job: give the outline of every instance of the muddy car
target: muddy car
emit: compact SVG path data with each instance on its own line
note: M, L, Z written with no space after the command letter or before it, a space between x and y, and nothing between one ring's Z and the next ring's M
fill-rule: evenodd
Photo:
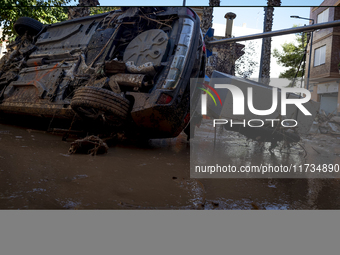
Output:
M9 45L7 54L0 61L0 113L12 116L16 114L36 116L51 119L64 119L80 121L87 123L103 123L113 129L120 127L149 138L159 138L174 137L187 127L190 120L190 78L204 77L205 55L199 18L193 10L184 7L144 8L123 8L109 13L80 18L49 25L43 25L34 19L23 17L18 19L14 27L19 36ZM86 129L87 124L81 126Z

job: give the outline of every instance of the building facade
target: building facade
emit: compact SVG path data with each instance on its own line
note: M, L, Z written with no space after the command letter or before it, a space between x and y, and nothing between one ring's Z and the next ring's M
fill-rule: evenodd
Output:
M334 27L315 31L313 32L312 52L307 51L307 59L306 64L307 68L309 64L309 54L311 54L310 77L310 89L312 93L312 99L320 103L320 110L322 110L328 114L330 113L340 115L340 99L339 95L340 87L340 76L339 72L340 64L340 27ZM313 19L315 24L332 21L340 19L340 0L324 0L319 7L311 8L310 15L310 19ZM306 78L308 73L308 68L306 69Z

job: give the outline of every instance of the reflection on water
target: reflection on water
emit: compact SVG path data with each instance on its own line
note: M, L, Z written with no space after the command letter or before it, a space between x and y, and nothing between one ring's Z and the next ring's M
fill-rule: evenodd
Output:
M331 179L190 179L189 166L190 147L184 134L174 139L153 140L146 144L137 145L121 144L110 148L107 154L94 156L76 154L72 155L67 154L72 139L62 142L62 137L44 132L0 124L0 209L11 209L320 209L340 207L337 197L339 190L339 179ZM235 162L258 160L285 161L301 159L300 149L295 149L289 154L276 152L272 155L267 150L262 151L254 142L245 142L239 150L242 157L233 149L243 139L230 132L225 135L229 142L224 149L227 157L234 158ZM339 161L338 155L329 155L328 161ZM325 154L308 154L316 158Z
M191 177L194 178L339 178L340 172L336 171L329 172L323 170L310 172L306 170L307 164L312 165L316 168L325 164L334 166L334 164L338 164L339 157L334 157L333 150L338 148L340 140L329 137L325 139L304 139L298 143L293 143L288 145L281 141L274 149L270 150L270 143L263 143L248 139L242 135L235 132L226 131L220 126L214 129L211 121L205 121L195 134L195 138L191 140L190 144L191 154ZM245 167L249 172L244 172ZM325 145L319 143L323 141Z

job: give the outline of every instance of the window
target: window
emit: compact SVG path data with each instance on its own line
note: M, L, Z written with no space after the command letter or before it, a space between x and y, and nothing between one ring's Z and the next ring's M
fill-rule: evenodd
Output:
M317 23L319 23L328 22L329 18L329 8L328 8L322 12L319 15L318 13L317 19Z
M320 47L316 49L315 48L314 55L314 66L318 66L323 64L325 63L326 51L326 45L325 45L321 47Z

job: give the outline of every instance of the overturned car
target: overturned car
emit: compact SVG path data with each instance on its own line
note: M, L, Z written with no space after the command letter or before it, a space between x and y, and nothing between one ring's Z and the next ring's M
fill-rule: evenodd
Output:
M25 17L18 19L14 27L19 36L9 47L7 54L0 60L0 114L37 116L49 119L59 119L76 120L86 124L81 126L86 129L88 122L96 125L100 123L113 129L126 128L139 135L149 138L159 138L174 137L187 127L190 120L190 78L204 77L205 57L203 42L199 19L195 12L189 8L181 7L156 7L135 8L124 8L108 13L80 18L49 25L44 25L33 19Z

